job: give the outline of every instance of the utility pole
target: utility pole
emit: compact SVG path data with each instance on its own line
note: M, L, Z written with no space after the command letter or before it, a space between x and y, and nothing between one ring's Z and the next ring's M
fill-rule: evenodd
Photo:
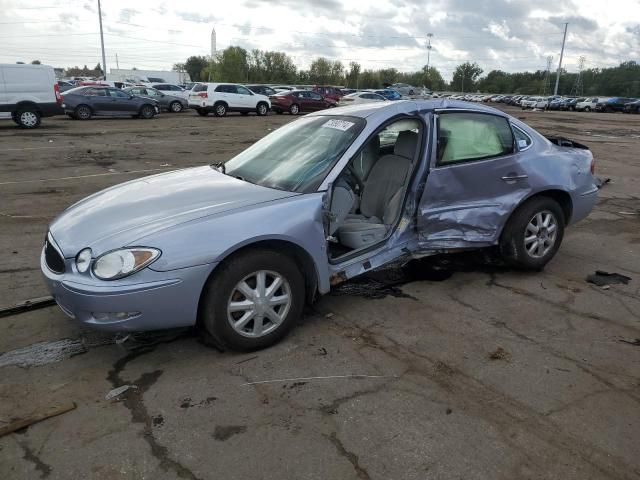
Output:
M100 0L98 0L98 9L99 17L100 35L101 43L102 57L102 61L103 79L106 80L107 71L106 68L106 60L104 44L103 28L102 21L101 4Z
M573 87L572 86L571 95L578 97L583 95L583 77L582 73L584 68L584 65L586 58L585 56L579 56L578 74L576 80Z
M117 68L119 71L119 66L118 55L116 52L116 60Z
M544 83L542 92L542 96L546 95L547 91L550 87L550 73L551 65L553 61L553 56L548 56L547 59L547 63L546 67Z
M561 51L558 68L557 71L555 87L554 91L554 95L558 94L559 81L562 64L563 57L565 46L567 31L568 26L568 22L563 25L565 25L562 46Z
M462 73L462 78L461 93L464 94L464 80L465 74L464 69Z
M428 39L427 52L428 55L427 60L426 70L427 80L430 80L429 66L430 64L430 52L432 48L431 43L431 39L433 36L432 32L427 34Z

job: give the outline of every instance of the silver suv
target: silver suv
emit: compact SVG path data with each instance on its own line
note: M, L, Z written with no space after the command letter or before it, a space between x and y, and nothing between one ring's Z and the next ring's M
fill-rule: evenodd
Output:
M188 103L190 107L196 110L199 115L205 116L212 112L217 116L221 117L232 111L240 112L245 115L252 111L261 116L266 115L271 107L270 99L267 96L254 93L243 85L227 83L201 83L194 86L189 93Z

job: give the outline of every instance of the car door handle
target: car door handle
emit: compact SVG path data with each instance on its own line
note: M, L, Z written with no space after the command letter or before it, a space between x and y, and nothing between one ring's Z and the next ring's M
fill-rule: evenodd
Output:
M524 174L522 175L512 174L508 174L510 175L502 176L501 178L502 180L507 182L512 181L527 179L529 175Z

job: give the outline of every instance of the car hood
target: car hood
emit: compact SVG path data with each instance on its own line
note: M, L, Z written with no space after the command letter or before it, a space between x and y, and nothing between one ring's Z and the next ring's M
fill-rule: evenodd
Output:
M180 170L138 179L109 188L86 198L71 206L51 223L50 231L66 258L74 257L82 248L91 247L97 255L107 250L134 244L137 239L168 227L206 216L214 215L257 204L299 194L259 186L225 175L210 167L206 166Z

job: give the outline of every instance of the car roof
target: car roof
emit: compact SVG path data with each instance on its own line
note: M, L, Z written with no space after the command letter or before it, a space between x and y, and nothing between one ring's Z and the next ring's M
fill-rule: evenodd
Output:
M508 115L498 109L487 106L463 101L453 100L446 98L436 98L438 99L418 100L401 100L393 102L376 102L366 103L343 107L334 108L309 114L310 116L327 115L342 115L366 118L378 114L382 114L386 109L390 112L395 111L398 113L411 113L417 111L423 112L428 112L440 109L463 109L469 111L474 111L508 117Z

